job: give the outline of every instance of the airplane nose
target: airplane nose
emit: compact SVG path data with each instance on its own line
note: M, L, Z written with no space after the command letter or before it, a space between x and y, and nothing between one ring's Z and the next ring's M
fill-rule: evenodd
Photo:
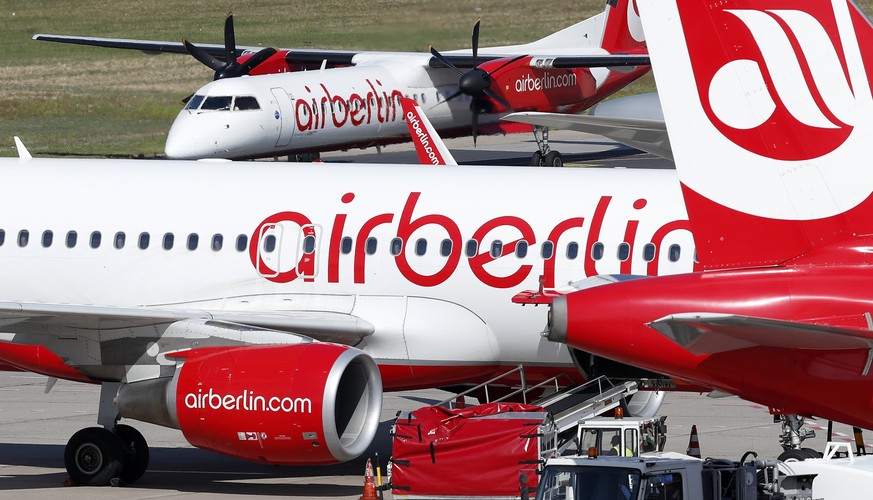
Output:
M198 127L197 121L188 110L182 110L170 128L165 145L165 155L171 159L183 159L188 160L215 157L215 144L205 136L202 127Z

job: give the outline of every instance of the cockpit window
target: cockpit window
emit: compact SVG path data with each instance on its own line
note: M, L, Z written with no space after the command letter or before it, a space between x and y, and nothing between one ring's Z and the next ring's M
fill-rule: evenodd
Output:
M260 109L258 102L256 98L252 96L238 96L234 98L233 110L235 111L256 110Z
M206 98L201 107L202 110L228 110L230 109L232 97L230 96L211 96Z
M198 108L205 97L201 95L195 95L187 102L185 109L193 110Z

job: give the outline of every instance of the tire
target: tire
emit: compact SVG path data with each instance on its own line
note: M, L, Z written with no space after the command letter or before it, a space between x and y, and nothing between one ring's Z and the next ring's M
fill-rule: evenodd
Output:
M118 476L122 469L122 444L118 437L110 431L99 427L91 427L79 431L72 436L66 446L64 456L66 469L75 484L81 486L103 486L108 485L111 479Z
M795 449L787 449L781 453L778 457L779 461L787 462L802 461L809 458L806 453L801 450Z
M543 161L543 165L549 167L563 167L563 161L560 153L556 151L552 151L545 155Z
M543 155L538 151L533 153L530 164L532 166L543 166Z
M822 458L823 454L819 452L814 449L810 448L802 448L801 450L805 455L806 453L807 458Z
M123 455L123 469L119 477L126 483L130 484L134 483L140 479L146 471L149 463L149 448L145 439L139 431L133 427L121 424L116 426L115 431L121 442Z

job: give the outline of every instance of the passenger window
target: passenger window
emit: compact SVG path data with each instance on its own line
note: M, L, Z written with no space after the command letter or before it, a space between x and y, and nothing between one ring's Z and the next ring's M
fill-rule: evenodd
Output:
M554 251L554 244L550 241L546 241L542 244L541 251L541 257L544 259L549 259L553 257Z
M192 110L196 110L200 105L204 98L204 96L200 95L194 95L188 102L185 107L185 109Z
M674 244L669 247L668 253L668 257L671 262L677 262L680 258L681 252L681 248L679 244Z
M524 240L520 240L516 245L515 255L519 258L523 258L526 257L528 250L528 243Z
M478 249L478 242L475 240L468 240L466 247L465 255L469 258L475 257L477 253Z
M353 239L349 236L342 238L341 243L341 249L340 249L342 254L347 254L351 253L353 246Z
M166 233L163 238L163 241L162 246L164 250L170 250L173 248L174 244L174 237L173 233Z
M138 243L138 247L143 250L147 249L149 246L150 241L150 237L149 233L145 232L144 232L139 235Z
M5 230L0 229L0 246L2 246L5 242Z
M66 247L69 248L73 248L76 246L77 242L77 232L75 231L69 231L66 236Z
M114 247L117 249L121 249L124 247L125 243L126 237L124 232L118 232L115 234L114 241Z
M199 238L198 234L194 233L190 233L187 239L187 247L190 252L196 250L199 244Z
M213 251L217 252L221 250L223 247L223 236L220 234L214 234L212 241L211 247Z
M427 240L422 238L416 241L415 250L416 255L420 256L424 256L426 252L427 246Z
M231 96L210 96L205 99L202 106L201 105L201 110L229 110L231 105Z
M490 254L492 258L497 258L502 256L503 244L501 240L496 240L491 243Z
M305 254L311 254L315 251L315 247L316 237L313 235L308 235L304 238L303 245L303 249Z
M42 239L42 246L46 248L50 247L52 245L53 237L53 233L51 230L47 230L43 232Z
M618 260L623 262L628 260L629 256L630 248L629 243L623 242L618 246L617 253Z
M239 252L243 252L247 249L248 243L248 238L245 234L241 234L237 236L235 249Z
M647 243L643 248L643 258L645 262L650 262L654 260L655 256L656 246L652 243Z
M453 243L451 239L445 239L441 241L440 250L440 255L444 257L450 256L453 248Z
M366 247L365 251L367 255L372 255L376 252L377 248L377 239L374 237L369 237L366 241Z
M264 240L263 249L265 253L271 253L275 250L276 244L276 237L273 235L267 235Z
M576 259L578 255L579 246L577 242L572 242L567 245L566 254L567 259L571 260Z
M27 230L21 230L18 235L18 246L21 247L26 247L29 241L29 231Z
M237 96L234 101L234 111L256 110L261 109L256 98L252 96Z
M598 242L592 245L591 254L591 258L594 260L599 260L603 258L604 252L604 246L602 242Z
M389 253L393 256L397 256L401 254L402 250L402 240L399 238L393 238L390 243Z
M102 235L99 231L95 231L91 233L90 240L90 246L92 249L96 249L100 247L102 240Z

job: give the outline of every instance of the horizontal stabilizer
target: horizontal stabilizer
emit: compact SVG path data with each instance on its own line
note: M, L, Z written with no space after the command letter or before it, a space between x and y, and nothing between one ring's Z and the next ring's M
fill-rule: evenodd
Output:
M758 346L791 349L843 350L854 349L868 349L873 347L873 331L857 328L850 328L727 314L711 313L682 313L662 318L647 324L693 354L712 354Z

